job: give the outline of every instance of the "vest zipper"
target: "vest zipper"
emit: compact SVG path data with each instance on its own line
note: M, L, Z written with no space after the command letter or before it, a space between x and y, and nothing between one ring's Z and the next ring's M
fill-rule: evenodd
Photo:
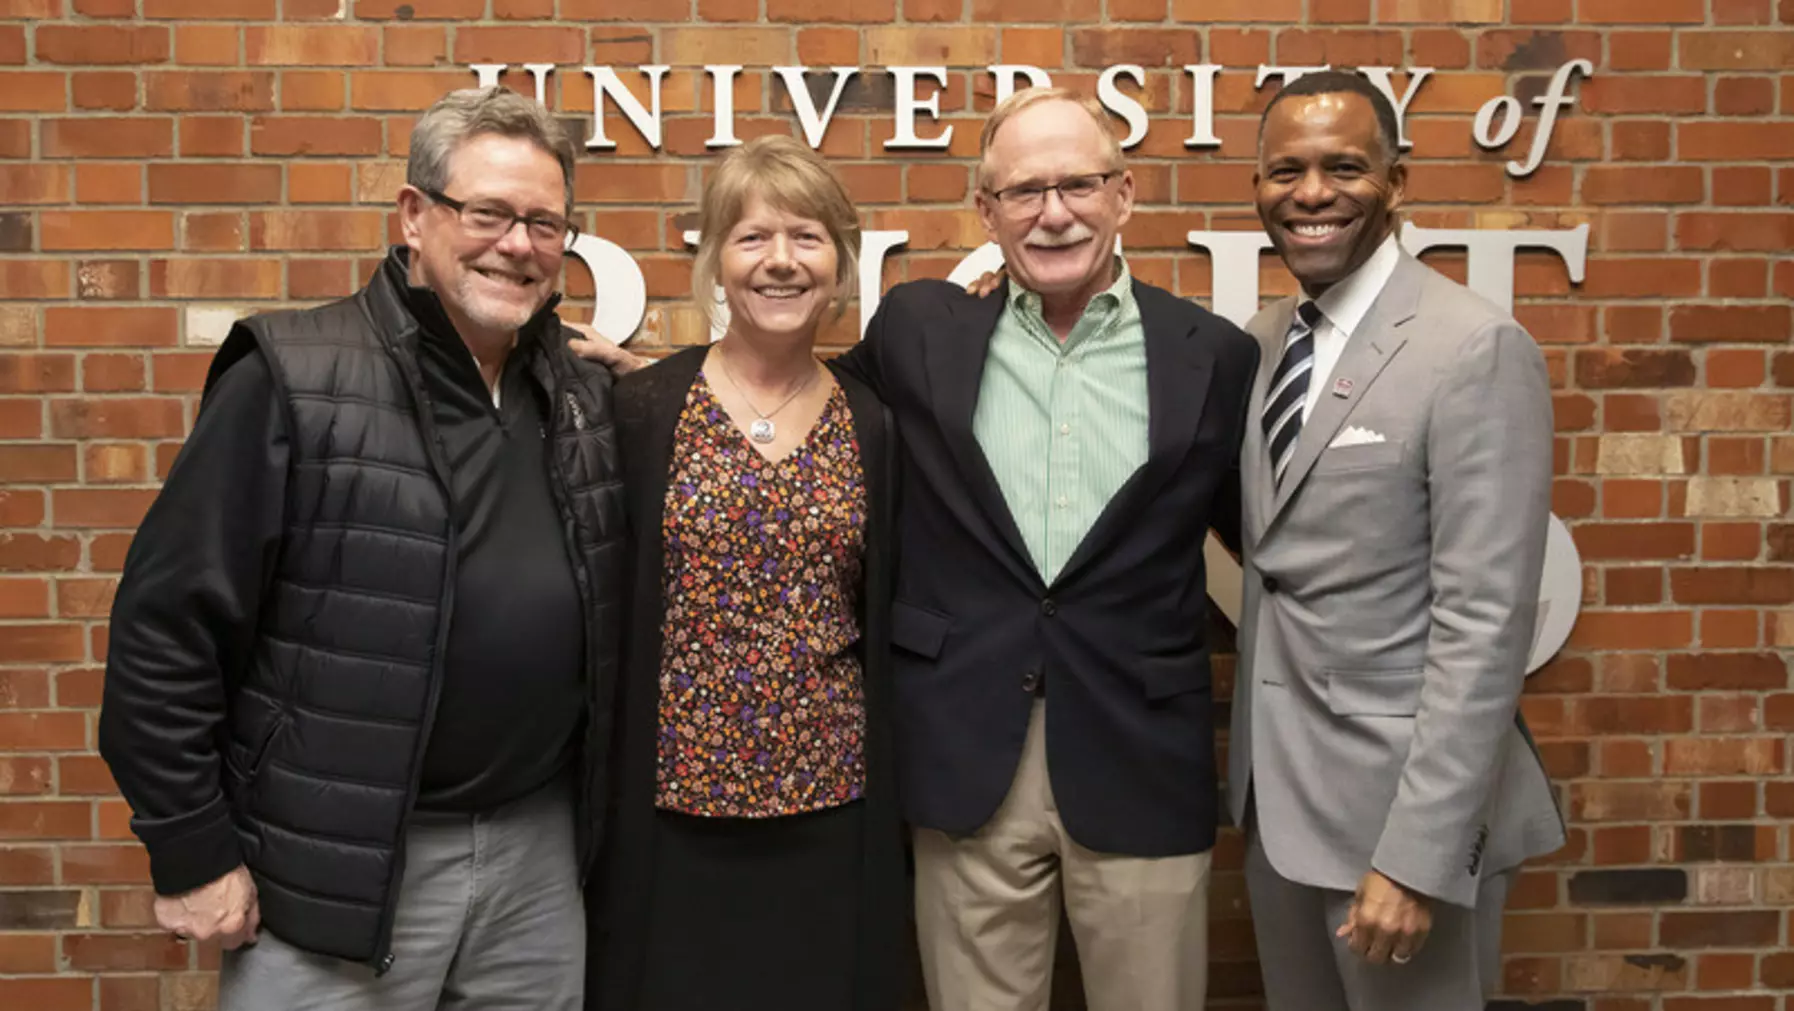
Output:
M568 555L581 605L585 632L582 661L584 687L588 709L585 735L589 738L598 715L596 674L592 655L598 643L595 610L585 558L579 542L578 527L557 448L551 409L549 431L545 436L544 457L547 464L549 483L562 524L564 545ZM556 402L556 391L572 418L575 433L589 430L587 418L573 391L562 386L562 377L557 375L551 363L545 363L551 386L547 400L551 408ZM589 823L586 765L589 761L588 748L581 743L576 780L575 817ZM590 838L589 825L576 824L576 837L585 839L586 843L576 855L581 885L585 883L590 854L586 850L596 851L595 841Z
M454 499L449 469L434 424L426 388L416 362L389 345L388 353L393 355L408 382L421 437L443 499L448 520L445 549L444 578L424 715L413 756L404 803L406 819L414 808L420 785L423 763L439 701L444 657L454 604L458 554L458 534L454 520ZM377 931L373 963L377 977L389 973L397 960L392 950L392 935L405 867L406 840L401 826Z

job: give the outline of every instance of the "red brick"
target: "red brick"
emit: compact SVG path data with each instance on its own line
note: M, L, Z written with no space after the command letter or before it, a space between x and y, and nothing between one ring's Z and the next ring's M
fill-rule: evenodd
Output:
M1786 305L1766 306L1692 306L1675 307L1670 316L1671 335L1674 340L1688 342L1784 343L1790 338L1790 310Z
M463 27L456 30L454 60L457 64L482 63L498 63L551 62L559 64L578 64L584 59L587 34L580 27Z
M377 155L382 151L381 123L368 117L262 116L254 119L251 125L251 152L259 156Z
M93 72L78 72L71 74L72 107L79 110L127 111L136 108L138 87L136 75L130 72L97 71Z
M245 63L250 66L302 67L323 66L362 67L375 65L379 62L380 32L377 28L351 25L311 26L280 25L276 26L251 26L245 29L244 42ZM533 59L550 60L552 56L542 55Z
M113 444L89 443L83 450L83 477L89 485L111 483L142 483L150 479L143 447L130 444ZM106 617L103 612L92 617Z
M42 63L92 65L98 64L145 65L167 62L170 54L170 30L162 26L60 25L41 25L36 32L36 56Z
M276 0L143 0L143 17L156 20L169 19L173 20L190 19L214 21L231 20L270 21L276 18Z
M1582 85L1581 102L1592 113L1614 114L1667 113L1700 114L1707 110L1706 78L1698 75L1678 76L1655 75L1647 77L1617 76L1597 76ZM1633 0L1618 0L1629 4Z
M422 111L450 91L467 86L467 76L464 72L415 70L411 71L367 71L352 73L350 81L350 109L380 111Z
M1693 617L1687 612L1646 612L1616 611L1583 613L1572 631L1570 642L1574 648L1590 650L1659 650L1688 647L1693 641Z
M140 273L137 261L117 259L80 260L76 265L75 282L77 297L86 300L112 300L137 299L140 294Z
M50 617L48 583L41 577L0 577L0 617L9 619L26 618L44 619ZM24 678L28 675L35 677L37 684L44 684L41 672L27 671L2 671L0 675L0 707L25 708L48 705L47 691L43 692L41 698L26 697L25 693L32 690L31 685ZM6 792L6 773L0 769L0 793ZM19 781L15 780L15 792Z
M1582 187L1583 199L1596 205L1625 204L1699 203L1704 199L1705 186L1701 168L1692 166L1591 166L1585 172Z
M1676 602L1692 604L1748 604L1781 605L1794 604L1794 568L1733 566L1706 568L1675 568L1670 571L1672 594Z
M284 71L279 76L279 108L284 111L316 111L333 112L342 110L345 106L347 88L345 75L337 71Z
M281 169L278 165L196 164L173 163L149 165L149 202L156 204L263 204L279 202L281 194Z
M1767 77L1724 77L1715 82L1713 97L1713 112L1719 115L1734 116L1759 116L1773 113L1775 105L1775 81Z
M77 119L45 119L42 128L43 156L50 158L127 158L142 159L170 156L173 152L174 120L166 117L84 117Z
M83 971L136 971L181 969L187 966L187 944L166 933L161 932L141 934L76 933L63 937L64 954L72 968Z
M433 26L405 25L384 27L384 63L388 66L431 66L447 60L447 34L445 28ZM641 63L651 62L651 45L637 55L638 59L616 62ZM594 28L594 37L602 30ZM599 57L601 63L612 62Z
M18 71L0 71L0 111L17 112L62 112L66 105L67 74L62 73L22 70Z
M245 121L239 116L220 117L190 116L181 118L179 132L180 153L182 157L237 157L245 154Z
M108 204L140 204L143 199L143 168L136 164L112 162L88 162L75 165L77 202L83 205Z
M1578 11L1580 22L1592 24L1701 24L1705 21L1705 3L1701 0L1581 0Z
M1657 71L1670 69L1675 36L1669 30L1656 31L1611 31L1607 36L1610 68L1616 71Z
M68 166L56 164L28 164L0 166L0 206L9 205L60 204L68 203L70 199Z
M1666 946L1677 949L1714 947L1764 947L1774 945L1779 937L1780 915L1776 910L1729 911L1667 911L1662 914L1659 930L1661 942Z
M64 445L34 445L0 444L0 479L8 483L25 484L69 482L76 480L76 460L73 446Z
M40 240L43 250L126 250L135 251L173 248L173 215L167 212L107 210L103 211L47 211L40 214Z
M153 71L145 74L145 109L157 111L165 110L184 112L265 111L273 109L274 73L263 71Z
M240 64L241 30L235 25L180 25L175 28L175 55L178 63L190 66L234 66Z
M91 1011L93 987L90 979L79 977L63 978L0 978L0 1006L37 1011Z
M1785 32L1702 32L1686 31L1679 35L1680 50L1679 65L1686 70L1749 70L1778 71L1794 64L1794 38Z
M103 528L134 528L140 521L157 493L152 489L123 489L59 488L52 493L57 526L64 528L98 527Z
M766 20L776 22L846 22L885 23L892 20L896 0L766 0Z
M250 247L256 250L374 250L382 248L385 232L383 214L364 211L271 211L252 213L250 224Z
M1677 690L1694 691L1718 689L1739 691L1782 690L1789 686L1788 673L1784 659L1776 653L1713 653L1709 654L1673 654L1668 657L1667 684Z
M18 259L0 259L0 299L43 299L66 298L69 292L69 278L68 263L56 260Z
M66 354L10 353L0 356L0 394L67 392L74 390L74 356Z
M164 397L133 398L103 397L87 399L57 399L50 403L51 431L54 438L135 438L180 437L185 434L180 400Z
M150 269L150 292L156 298L248 298L267 299L279 297L281 292L281 261L274 259L246 259L183 258L170 260L153 260Z

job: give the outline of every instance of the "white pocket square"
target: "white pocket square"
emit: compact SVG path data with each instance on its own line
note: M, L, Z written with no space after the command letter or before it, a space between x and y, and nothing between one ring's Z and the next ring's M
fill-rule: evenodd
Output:
M1335 449L1361 445L1379 444L1387 441L1384 435L1361 427L1349 426L1339 433L1327 448Z

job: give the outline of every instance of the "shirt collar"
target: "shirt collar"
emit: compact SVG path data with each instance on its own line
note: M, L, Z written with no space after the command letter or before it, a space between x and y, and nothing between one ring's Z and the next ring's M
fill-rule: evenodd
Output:
M1094 309L1111 310L1120 305L1124 296L1131 291L1131 276L1124 256L1117 254L1114 259L1115 280L1109 287L1092 298L1085 310L1086 315ZM1008 302L1012 311L1026 311L1038 316L1041 312L1042 300L1038 294L1012 282L1009 287Z
M1368 312L1394 272L1400 256L1400 245L1393 231L1357 270L1332 286L1314 300L1326 319L1343 335L1349 337Z

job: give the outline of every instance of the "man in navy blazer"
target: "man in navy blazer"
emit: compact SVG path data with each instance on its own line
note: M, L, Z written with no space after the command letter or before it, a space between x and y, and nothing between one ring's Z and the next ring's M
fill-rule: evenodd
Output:
M1034 89L1002 103L985 126L977 205L987 231L1003 250L1009 279L993 296L978 298L942 281L909 282L890 291L845 364L869 380L895 413L903 445L898 588L893 624L899 779L906 816L916 829L917 912L924 972L935 1011L1046 1009L1061 902L1076 938L1089 1005L1095 1011L1193 1011L1205 1000L1208 860L1216 836L1217 791L1203 542L1212 523L1237 541L1237 511L1238 446L1259 348L1242 330L1171 293L1130 278L1115 239L1131 212L1134 183L1100 106L1066 91Z

